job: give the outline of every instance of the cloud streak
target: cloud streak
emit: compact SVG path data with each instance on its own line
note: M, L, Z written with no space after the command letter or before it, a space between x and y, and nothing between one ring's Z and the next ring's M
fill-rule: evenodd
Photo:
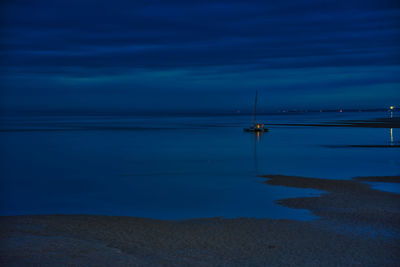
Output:
M237 82L250 90L256 87L265 86L266 80L257 84L249 73L279 73L287 78L298 69L307 74L311 84L320 84L319 88L328 88L399 83L392 73L399 74L400 52L398 48L400 32L400 7L397 1L348 1L339 3L332 1L282 1L273 4L262 1L126 1L59 1L41 0L37 1L7 1L2 4L0 70L8 91L30 87L34 90L43 85L36 84L12 84L22 76L44 81L51 75L77 81L85 77L95 80L110 76L114 84L121 84L115 90L121 90L132 81L131 75L135 76L143 88L179 88L182 83L188 86L210 88L218 93L227 77L238 75ZM348 79L338 74L341 68L354 71L375 70L367 77L359 79ZM145 79L160 73L181 73L167 85L155 80ZM323 81L314 73L317 68L338 72L330 74L336 77L334 81L327 79ZM283 81L272 86L293 90ZM52 86L61 86L53 79L48 79ZM93 86L86 82L80 82L82 88ZM375 73L385 69L391 69L387 74ZM388 92L387 99L397 97ZM132 96L138 91L132 90ZM206 78L203 73L210 73ZM203 77L210 80L199 80Z

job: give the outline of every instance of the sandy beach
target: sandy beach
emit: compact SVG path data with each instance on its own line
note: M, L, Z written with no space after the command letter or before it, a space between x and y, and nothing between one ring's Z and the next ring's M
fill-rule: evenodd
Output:
M1 217L1 236L0 261L3 266L172 266L396 266L400 259L400 195L392 193L375 190L362 181L400 182L400 177L359 177L351 181L322 179L276 175L265 175L266 184L302 188L312 188L324 191L320 196L286 199L280 200L279 204L289 207L309 210L320 218L306 222L287 220L240 218L231 219L215 218L178 221L171 221L126 217L79 215L50 215Z

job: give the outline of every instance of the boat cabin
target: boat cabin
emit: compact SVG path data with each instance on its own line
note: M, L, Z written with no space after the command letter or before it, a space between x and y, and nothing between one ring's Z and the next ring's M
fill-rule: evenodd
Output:
M250 127L249 128L245 128L244 130L250 132L263 132L267 130L267 129L264 128L264 124L260 123L256 123L258 122L254 123L254 125L250 125Z

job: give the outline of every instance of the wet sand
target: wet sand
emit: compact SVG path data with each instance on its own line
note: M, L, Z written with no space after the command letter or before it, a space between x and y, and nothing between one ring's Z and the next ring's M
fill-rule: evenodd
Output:
M322 127L353 127L376 128L400 128L400 117L395 117L393 118L381 118L369 120L360 120L356 121L350 120L346 120L334 122L320 123L300 123L280 124L275 123L271 123L267 125L278 126L299 126Z
M341 121L325 123L318 123L310 124L306 123L280 124L267 124L273 126L292 126L299 127L297 126L314 127L352 127L375 128L400 128L400 120L399 116L394 118L381 118L369 120L347 121ZM333 148L400 148L400 144L398 142L394 143L393 142L389 144L361 144L354 145L356 144L344 145L324 145L324 147Z
M353 179L357 181L370 182L383 182L396 183L400 183L400 176L382 176L378 177L376 176L373 176L369 177L356 177Z
M211 218L181 221L168 221L126 217L79 215L49 215L0 217L0 264L4 266L174 266L376 266L397 266L400 259L400 195L372 189L361 181L383 181L398 182L400 177L359 177L352 181L331 180L277 175L265 175L266 183L273 185L316 189L324 191L320 196L315 196L280 200L279 204L289 207L307 209L320 217L320 219L307 222L283 220L240 218L234 219Z
M323 147L334 148L400 148L400 145L327 145Z
M338 224L346 224L353 229L371 228L371 234L378 229L384 229L388 236L400 237L400 194L388 192L373 189L369 185L360 181L376 182L389 181L393 183L400 182L400 176L382 177L358 177L352 180L334 180L278 175L266 175L267 180L266 183L270 185L277 185L301 188L312 188L326 192L317 197L306 197L278 200L279 204L287 207L301 209L307 209L325 221L334 222Z

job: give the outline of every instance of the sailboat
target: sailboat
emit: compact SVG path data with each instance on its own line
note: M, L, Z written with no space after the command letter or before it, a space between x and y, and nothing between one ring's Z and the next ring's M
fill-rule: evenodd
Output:
M266 128L264 128L264 124L260 123L257 122L256 117L256 113L257 97L258 93L256 90L256 93L254 107L253 115L254 119L254 123L249 126L248 128L244 128L244 131L249 132L265 132L269 130Z

